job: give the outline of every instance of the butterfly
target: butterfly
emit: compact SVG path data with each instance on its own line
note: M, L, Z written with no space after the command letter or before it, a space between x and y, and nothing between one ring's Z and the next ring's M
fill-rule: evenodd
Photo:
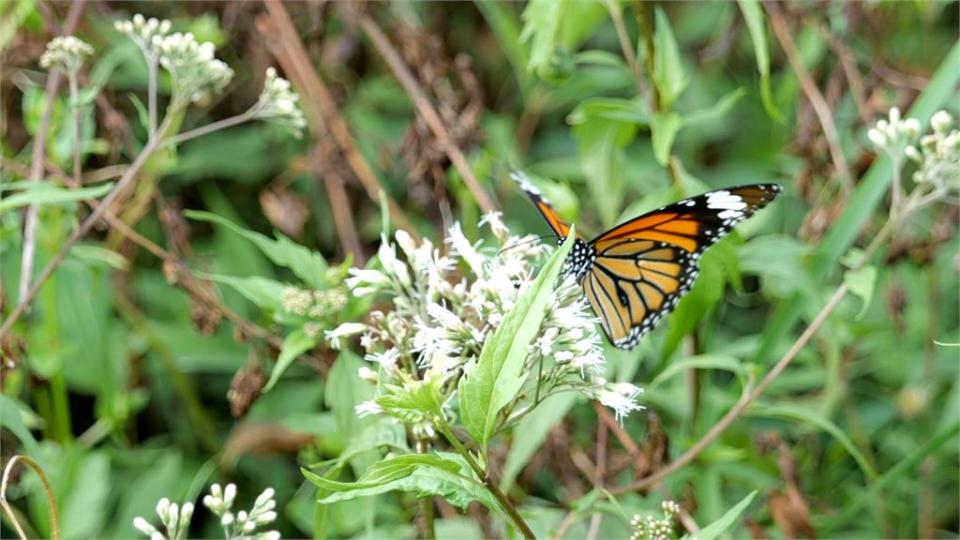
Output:
M699 272L698 261L704 250L731 231L734 226L771 202L782 191L778 184L754 184L712 191L668 205L625 222L588 241L577 237L560 273L575 276L610 341L618 348L633 349L639 342L641 337L654 328L662 318L675 308L680 298L689 291ZM522 173L513 173L513 178L532 201L562 244L567 238L570 228Z

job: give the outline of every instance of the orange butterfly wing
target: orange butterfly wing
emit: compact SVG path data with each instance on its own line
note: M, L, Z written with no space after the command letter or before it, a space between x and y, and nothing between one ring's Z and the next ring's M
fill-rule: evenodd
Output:
M528 196L556 235L564 240L568 235L570 227L560 217L545 199L539 189L530 183L525 174L519 172L515 172L510 175L518 185Z
M780 193L780 187L773 184L759 184L714 191L675 203L628 221L600 235L590 243L595 250L596 257L585 276L583 283L585 293L594 310L601 318L605 332L615 346L629 349L635 347L642 336L656 325L662 317L674 309L678 301L691 287L698 273L697 261L704 250L729 232L735 224L747 218L774 199Z

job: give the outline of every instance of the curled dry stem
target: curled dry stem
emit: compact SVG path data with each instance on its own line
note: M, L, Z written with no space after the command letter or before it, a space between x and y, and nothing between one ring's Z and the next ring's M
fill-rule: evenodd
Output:
M9 480L15 465L20 462L32 469L40 478L50 509L50 533L53 540L60 540L60 527L56 501L49 481L41 466L32 458L22 455L15 455L6 464L0 484L0 506L16 530L19 537L23 540L28 539L6 497Z

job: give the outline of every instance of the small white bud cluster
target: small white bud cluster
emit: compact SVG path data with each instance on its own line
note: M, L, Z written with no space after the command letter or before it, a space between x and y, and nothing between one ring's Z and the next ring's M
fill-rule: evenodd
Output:
M126 35L134 41L148 59L155 63L158 56L157 47L164 37L170 32L172 24L169 20L159 20L155 18L146 19L142 14L136 14L131 20L114 22L114 26L117 31Z
M901 152L903 147L918 136L920 129L919 121L913 118L902 119L899 108L894 107L889 110L888 119L880 119L874 127L869 130L867 135L871 142L880 149L889 152Z
M635 529L629 540L667 540L675 537L674 524L674 520L680 511L680 507L675 501L662 501L661 508L665 517L658 519L650 515L643 517L638 514L634 515L630 523Z
M145 519L139 516L134 519L133 526L152 540L179 540L186 537L194 509L193 503L187 502L180 506L163 497L157 504L155 509L162 525L163 532L152 525Z
M269 524L276 520L277 514L275 510L276 504L273 498L275 493L272 488L267 488L257 498L252 509L248 512L242 510L234 513L232 509L237 490L236 485L232 483L223 488L218 484L213 484L210 489L210 493L203 498L203 504L212 512L219 517L222 526L230 539L237 538L256 538L262 540L279 540L280 536L278 531L273 530L256 533L258 528Z
M39 62L44 69L59 69L74 76L82 65L85 57L93 54L94 50L89 44L73 36L59 36L50 41L47 45L46 50L41 56Z
M298 103L300 97L292 90L290 81L278 76L275 68L269 67L266 71L264 86L257 102L252 110L254 117L279 123L288 127L299 137L306 125L306 121Z
M960 188L960 133L955 129L951 130L953 120L950 114L942 110L934 114L930 121L932 133L921 137L919 143L919 149L915 146L907 146L904 151L907 157L918 165L918 169L912 176L913 180L919 184L928 184L938 188Z
M211 93L220 93L233 77L233 70L223 62L215 58L215 46L212 42L199 43L191 33L181 33L177 32L159 40L156 45L161 65L171 73L174 81L174 96L183 98L193 102L205 101Z
M290 286L284 288L281 294L281 306L284 311L304 317L319 319L339 311L347 304L347 296L341 289L315 290L308 290Z

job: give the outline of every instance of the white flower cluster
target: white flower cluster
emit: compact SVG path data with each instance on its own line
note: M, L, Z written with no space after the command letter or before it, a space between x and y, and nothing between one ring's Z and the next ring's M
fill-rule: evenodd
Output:
M199 43L192 33L169 33L172 24L168 20L148 19L137 13L131 20L114 22L115 29L131 38L138 45L151 67L158 62L171 73L174 85L173 92L174 101L178 106L190 102L199 102L208 98L211 93L220 93L233 77L233 70L225 63L215 58L215 45L209 42Z
M649 515L644 518L638 514L633 517L631 521L631 525L635 530L629 540L667 540L675 537L674 524L675 519L680 511L679 505L673 501L668 500L661 503L661 507L664 517L659 519Z
M953 120L948 112L941 110L934 114L930 121L932 133L919 138L920 148L911 145L905 148L905 155L917 164L918 168L912 177L915 182L929 184L935 187L950 187L954 189L960 188L960 132L955 129L951 130Z
M888 119L880 119L875 126L868 131L867 135L871 142L881 149L891 153L900 153L907 144L918 136L920 129L919 121L913 118L902 119L900 109L894 106L889 112Z
M269 67L266 71L264 86L257 102L252 109L254 117L280 123L288 127L299 137L303 129L306 125L304 115L298 103L299 97L291 88L291 83L287 80L278 76L275 68Z
M158 49L159 44L170 31L172 25L169 20L159 20L155 18L146 19L142 14L135 14L131 20L125 21L116 21L114 25L115 29L131 38L151 62L155 62L159 56Z
M248 512L242 511L234 513L232 509L236 494L236 485L232 483L223 488L218 484L213 484L210 489L210 494L203 497L203 504L212 512L219 517L225 532L227 540L238 539L279 540L280 536L279 532L275 530L257 532L257 529L276 520L277 514L275 510L276 504L273 498L275 491L271 488L266 488L257 498L252 509Z
M345 337L360 335L366 359L377 366L380 385L402 386L403 377L433 381L439 378L445 401L450 398L464 369L478 359L483 345L532 282L534 271L549 248L533 236L513 237L495 214L486 216L480 224L487 225L497 239L497 246L485 247L470 243L457 223L449 230L445 255L427 239L417 244L405 231L397 231L394 244L383 237L378 256L382 269L351 269L346 284L356 296L380 294L392 301L391 311L372 311L367 324L347 323L326 334L331 346L340 347ZM619 418L640 407L634 401L640 390L631 384L609 384L603 379L604 359L595 318L578 285L570 277L560 282L549 302L543 322L528 351L525 367L529 391L524 393L527 402L563 390L576 390L613 408ZM382 401L359 405L358 412L373 414L382 413Z
M347 302L346 294L340 288L333 288L326 290L310 290L289 286L282 289L280 301L282 309L288 313L301 317L312 319L322 319L336 314L346 306ZM323 325L319 322L305 324L304 329L311 337L318 335Z
M160 64L171 73L174 83L173 98L187 99L191 102L200 102L206 100L211 93L220 93L232 79L234 72L227 64L215 58L215 46L212 42L199 43L191 33L181 33L177 32L159 40L156 46L159 53Z
M134 527L146 535L152 540L178 540L186 536L195 506L189 502L185 502L181 507L166 498L162 498L156 505L156 512L159 517L164 533L159 530L142 517L136 517L133 522Z
M60 69L70 74L75 74L81 67L85 57L93 54L93 48L85 42L73 36L59 36L50 41L47 45L46 50L41 56L39 62L44 69Z

